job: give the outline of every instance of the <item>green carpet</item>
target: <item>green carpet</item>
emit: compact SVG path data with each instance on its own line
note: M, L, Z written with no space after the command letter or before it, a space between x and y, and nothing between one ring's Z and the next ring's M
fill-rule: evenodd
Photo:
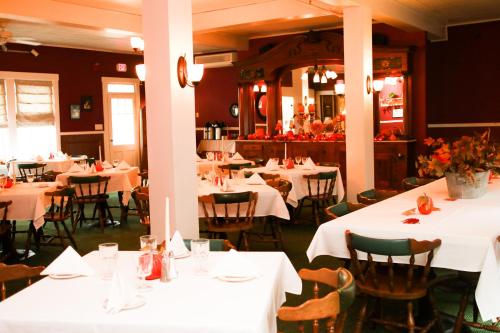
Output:
M146 228L138 222L138 216L130 216L127 222L115 227L106 227L103 233L98 227L85 226L77 230L75 237L78 247L77 251L82 255L97 249L99 244L105 242L115 242L119 243L120 250L137 250L139 246L139 236L145 234ZM305 267L315 269L325 267L335 269L342 263L333 257L325 256L318 257L310 264L307 258L306 250L314 235L316 228L314 224L307 220L312 220L309 211L305 208L300 218L300 224L283 224L283 235L287 254L297 271ZM47 265L61 253L62 247L42 246L39 250L35 249L36 255L22 262L28 265ZM459 295L438 290L436 295L439 309L452 315L456 314L459 300ZM286 305L296 306L312 296L312 285L304 282L303 289L303 295L288 294ZM359 310L359 300L356 300L348 315L345 332L352 332L353 324ZM384 303L384 311L404 315L403 311L406 307L398 303L394 304ZM267 243L250 242L252 251L274 251L274 245ZM294 324L279 322L278 329L282 332L296 332ZM373 327L367 324L364 328L363 332L389 332L382 327ZM24 234L16 238L16 248L23 248L25 239ZM18 221L18 229L28 227L28 222ZM120 216L119 209L115 208L111 210L116 220ZM112 196L110 204L114 206L118 206L117 198ZM49 234L53 227L48 223L44 231ZM469 319L473 316L471 305L467 315ZM231 241L236 245L236 238L229 237ZM470 330L474 332L484 332L481 330ZM309 328L306 332L311 332ZM13 290L18 289L14 286Z

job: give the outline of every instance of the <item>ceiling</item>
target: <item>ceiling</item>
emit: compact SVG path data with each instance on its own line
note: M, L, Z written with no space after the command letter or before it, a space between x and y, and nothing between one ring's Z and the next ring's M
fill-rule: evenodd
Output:
M342 26L342 11L345 7L362 5L371 7L375 21L387 23L401 28L427 31L436 39L445 39L445 26L489 20L500 19L500 11L499 0L327 0L192 0L193 16L194 49L196 53L246 49L249 39L267 36L338 27ZM45 45L128 53L130 53L129 36L142 35L142 0L36 0L0 1L0 23L17 38L31 38Z

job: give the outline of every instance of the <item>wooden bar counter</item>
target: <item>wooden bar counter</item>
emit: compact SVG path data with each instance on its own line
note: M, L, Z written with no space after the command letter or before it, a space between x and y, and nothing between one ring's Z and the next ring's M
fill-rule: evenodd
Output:
M286 149L288 157L303 156L309 156L316 162L339 162L342 176L346 180L346 148L344 141L289 141L285 142L281 141L261 140L235 140L237 152L247 159L262 158L266 161L272 157L284 158ZM387 188L400 189L403 178L415 175L415 140L399 140L395 141L374 141L375 185L378 188Z

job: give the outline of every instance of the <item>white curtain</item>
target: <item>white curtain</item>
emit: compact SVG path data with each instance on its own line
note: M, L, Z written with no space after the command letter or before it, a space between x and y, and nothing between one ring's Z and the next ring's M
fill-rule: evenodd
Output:
M6 100L5 81L0 79L0 160L6 159L9 154L9 135L8 122L6 104Z

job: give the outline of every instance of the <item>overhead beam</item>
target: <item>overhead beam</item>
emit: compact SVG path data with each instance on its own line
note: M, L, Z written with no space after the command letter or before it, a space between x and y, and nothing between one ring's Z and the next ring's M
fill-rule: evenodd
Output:
M17 0L13 1L0 1L0 16L3 18L40 23L48 23L85 28L93 30L108 29L113 29L129 33L142 34L142 19L141 15L134 14L107 9L103 9L52 0Z
M228 50L248 50L248 39L246 38L236 36L222 33L194 33L193 40L194 44L206 47Z

